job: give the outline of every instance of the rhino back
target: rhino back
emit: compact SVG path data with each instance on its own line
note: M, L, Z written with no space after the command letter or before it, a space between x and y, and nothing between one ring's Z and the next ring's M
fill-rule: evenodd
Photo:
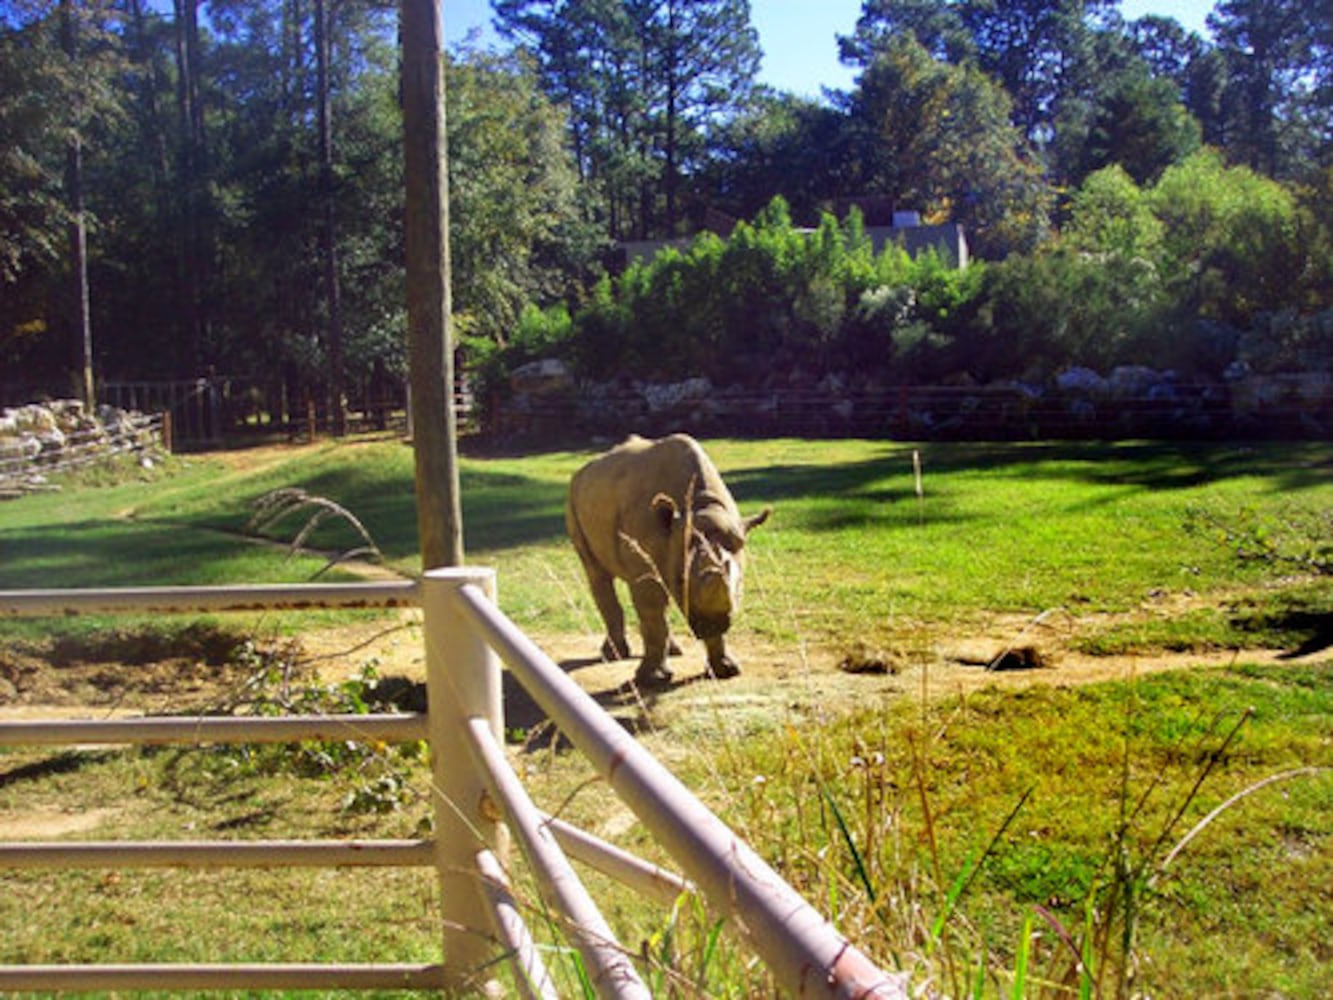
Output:
M627 579L643 572L643 556L633 551L636 545L659 566L666 565L668 541L652 508L652 500L660 493L667 494L682 508L693 483L696 498L705 492L734 510L734 504L715 466L694 439L682 434L654 440L634 436L583 466L571 480L568 509L570 533L580 532L588 550L606 570ZM634 545L626 544L625 537L633 540Z

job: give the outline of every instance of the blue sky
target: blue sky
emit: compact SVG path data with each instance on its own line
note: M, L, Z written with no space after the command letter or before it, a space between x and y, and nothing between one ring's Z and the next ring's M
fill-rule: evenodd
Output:
M760 75L762 82L809 97L819 97L823 88L848 89L852 85L853 72L839 63L836 36L852 32L862 5L860 0L751 0L752 20L759 34L764 57ZM1173 17L1186 27L1203 33L1205 16L1213 8L1213 0L1122 0L1121 11L1128 20L1150 13ZM483 40L493 37L488 30L491 17L489 0L443 0L446 37L450 45L463 39L471 29L484 28Z

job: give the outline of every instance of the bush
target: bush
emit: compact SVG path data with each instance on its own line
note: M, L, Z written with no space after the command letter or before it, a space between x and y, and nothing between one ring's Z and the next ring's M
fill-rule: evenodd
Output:
M701 234L684 252L668 247L649 261L632 262L617 279L603 278L573 322L577 330L567 354L583 374L599 379L615 375L673 379L700 374L727 385L746 381L746 374L859 370L885 374L912 369L906 358L920 359L922 344L932 359L951 343L956 314L979 292L984 267L960 271L934 253L913 259L894 244L876 255L858 211L841 221L826 214L813 232L796 228L785 203L779 197L750 223L742 222L726 241L711 233Z
M548 356L566 354L575 329L568 309L561 303L543 310L529 303L522 310L510 338L502 345L487 337L468 336L465 332L461 338L469 359L468 367L473 377L477 395L484 411L497 392L503 390L511 373L523 364Z
M540 356L561 356L585 377L676 381L696 375L727 386L799 373L813 379L832 372L900 383L924 383L964 375L983 382L1004 378L1041 380L1073 365L1107 371L1121 365L1144 365L1217 379L1237 360L1260 372L1327 369L1332 313L1319 311L1317 249L1327 245L1327 195L1315 190L1302 203L1279 185L1204 151L1167 170L1155 186L1142 188L1118 166L1095 172L1071 195L1064 234L1032 253L960 269L933 252L912 257L892 243L876 254L858 211L841 220L825 214L813 231L796 227L785 202L777 197L750 222L739 223L728 239L704 232L685 249L665 249L652 259L633 262L617 277L603 276L572 318L566 309L524 311L508 344L476 344L473 358L484 382L496 386L512 368Z

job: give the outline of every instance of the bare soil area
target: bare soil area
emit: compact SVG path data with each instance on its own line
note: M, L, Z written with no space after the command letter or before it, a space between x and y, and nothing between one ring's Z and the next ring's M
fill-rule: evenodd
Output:
M778 643L741 631L731 637L728 647L743 669L740 677L721 683L737 691L760 692L778 702L817 691L828 708L861 703L869 690L893 690L916 696L958 693L989 685L1082 684L1193 666L1222 666L1234 662L1272 662L1285 655L1283 650L1257 649L1122 656L1091 656L1071 650L1082 624L1063 615L1034 619L996 616L967 636L945 635L915 638L910 649L878 649ZM220 638L200 635L179 652L127 647L114 641L86 649L0 649L0 717L86 716L207 711L232 699L259 666L253 653L241 664ZM273 640L258 651L291 667L294 677L333 683L372 665L379 677L425 682L425 654L419 612L407 610L396 616L307 632L297 640ZM599 634L536 635L539 645L588 692L607 704L646 695L663 704L680 691L705 681L703 645L686 639L683 654L670 662L676 677L671 687L651 692L631 692L635 660L606 663L598 658ZM510 707L526 716L521 704Z
M740 631L729 645L743 672L738 678L717 682L705 675L703 645L686 640L683 654L670 662L676 678L669 688L642 692L633 687L634 660L606 664L598 658L599 634L537 635L538 644L586 691L633 730L701 724L729 728L784 719L808 719L899 698L917 699L962 694L988 686L1077 685L1188 667L1223 666L1236 661L1267 663L1289 654L1268 649L1098 658L1071 651L1072 641L1087 624L1059 614L1032 619L994 617L968 636L918 637L910 649L839 648L777 643ZM387 701L409 710L424 706L425 657L419 611L405 610L393 617L307 632L298 640L271 640L237 655L227 637L207 631L189 636L184 649L165 650L118 637L92 648L0 649L0 719L94 718L146 714L186 714L224 711L244 698L258 671L275 668L288 672L294 684L336 683L373 665ZM99 813L26 812L21 815L0 811L0 839L60 836L90 830L109 818ZM509 676L505 678L506 727L535 746L547 744L552 734L543 713Z

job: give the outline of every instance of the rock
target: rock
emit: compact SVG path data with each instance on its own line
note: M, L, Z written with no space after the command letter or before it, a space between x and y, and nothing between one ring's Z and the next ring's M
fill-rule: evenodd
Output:
M150 452L160 447L159 432L141 415L104 405L92 414L78 400L62 400L5 409L0 416L0 494L9 498L23 493L56 489L36 470L55 471L85 463L90 459L128 451L141 453L141 467L151 468L153 460Z
M510 384L516 394L545 395L567 389L573 385L572 375L565 363L558 359L543 359L520 366L510 374Z

